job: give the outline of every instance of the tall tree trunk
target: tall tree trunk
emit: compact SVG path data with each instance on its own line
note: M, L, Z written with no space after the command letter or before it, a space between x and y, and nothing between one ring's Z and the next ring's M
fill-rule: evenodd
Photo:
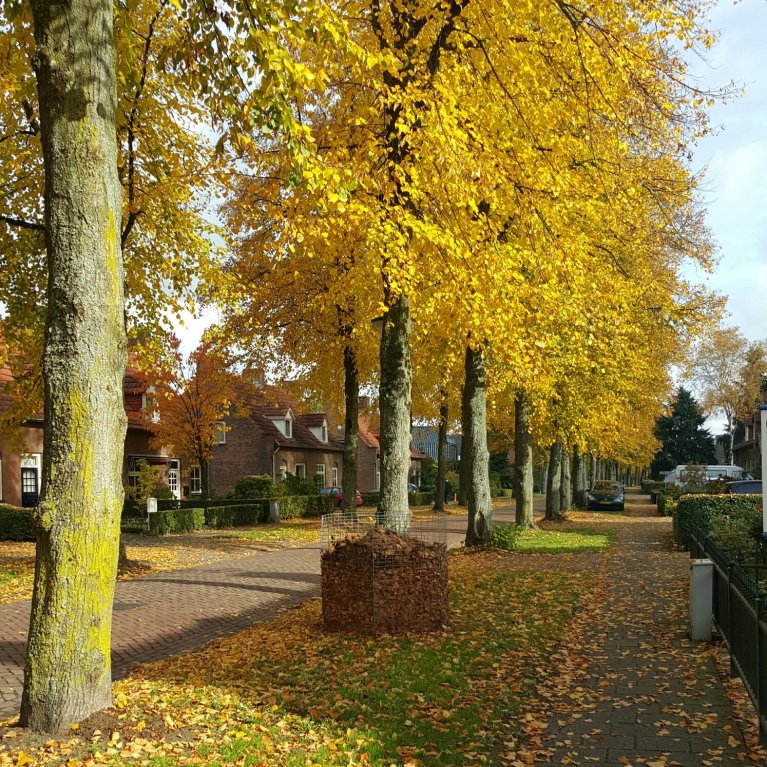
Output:
M562 453L561 468L560 493L560 512L565 512L569 510L572 504L571 466L569 451L563 449Z
M380 400L381 487L378 510L384 524L390 529L403 533L409 530L410 517L407 488L410 463L410 427L412 396L411 391L412 373L409 342L411 332L410 301L409 296L401 295L391 305L385 315L380 354L381 372L379 392Z
M356 516L357 463L359 420L359 378L356 355L353 349L347 345L344 349L344 384L345 406L343 467L342 482L342 506L344 514L352 517Z
M120 222L122 195L117 173L115 49L112 29L114 12L112 0L32 0L36 46L34 62L38 85L45 178L45 218L48 265L48 309L43 363L45 415L42 492L34 517L37 530L36 568L20 721L38 731L57 732L111 704L111 624L123 495L121 474L126 425L123 396L126 350Z
M520 391L515 396L515 456L514 475L516 507L515 512L515 524L529 529L535 527L533 500L533 453L532 438L530 432L530 404L524 393Z
M468 515L468 524L465 542L466 546L488 545L492 540L492 506L489 476L489 452L487 442L486 397L485 364L483 352L467 347L465 355L465 380L463 396L464 444L464 454L468 459L468 481L467 485Z
M586 483L586 456L582 455L576 444L573 449L572 488L572 501L574 506L578 508L585 508L586 504L585 499Z
M460 462L459 463L459 475L458 504L461 506L466 506L468 497L468 488L470 473L470 463L468 454L466 450L466 443L465 438L468 428L466 418L467 414L463 404L465 396L465 383L461 391L461 400L462 404L461 417L461 430L462 436Z
M560 466L562 455L562 445L561 441L557 440L552 445L549 452L549 462L547 479L546 494L545 517L548 520L555 520L559 517L561 471Z
M434 507L434 511L444 511L445 505L445 494L447 478L447 447L448 415L447 392L440 390L441 400L439 415L438 444L437 456L438 454Z

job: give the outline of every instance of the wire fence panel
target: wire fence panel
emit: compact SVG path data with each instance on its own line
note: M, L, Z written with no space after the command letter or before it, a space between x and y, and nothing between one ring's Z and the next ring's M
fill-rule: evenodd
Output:
M321 524L323 621L326 630L368 634L440 631L447 624L449 617L447 575L447 525L445 515L425 515L412 518L404 535L379 525L376 513L345 514L336 512L323 516Z

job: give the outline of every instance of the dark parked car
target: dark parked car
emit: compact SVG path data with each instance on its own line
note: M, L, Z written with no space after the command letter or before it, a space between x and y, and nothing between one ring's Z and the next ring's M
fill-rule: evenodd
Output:
M762 484L761 480L740 480L727 483L727 492L739 494L762 494Z
M624 510L624 488L622 484L616 481L602 480L594 483L594 484L587 494L587 509L592 510L608 509L617 510Z
M337 507L342 507L343 491L341 487L332 486L321 488L320 493L326 495L332 495L334 498L334 502ZM361 506L363 502L362 495L358 489L355 493L355 506Z

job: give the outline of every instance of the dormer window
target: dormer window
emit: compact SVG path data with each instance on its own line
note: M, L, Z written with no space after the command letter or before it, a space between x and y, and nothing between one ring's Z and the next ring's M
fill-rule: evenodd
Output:
M309 428L315 438L319 441L325 444L328 442L328 430L327 421L323 419L322 423L318 424L315 416L311 416L314 422L309 422Z
M293 425L294 417L291 409L288 409L284 417L278 416L271 416L270 419L272 423L279 431L282 435L289 439L293 439Z

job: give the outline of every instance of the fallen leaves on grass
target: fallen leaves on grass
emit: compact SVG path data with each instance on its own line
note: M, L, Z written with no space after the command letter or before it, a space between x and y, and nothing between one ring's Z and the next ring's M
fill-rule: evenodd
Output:
M506 731L528 700L538 678L549 672L548 650L563 639L574 614L588 599L591 581L553 573L545 579L516 571L513 558L491 553L451 556L451 630L428 636L362 638L321 632L319 599L311 601L271 622L210 644L198 651L140 667L131 678L115 684L115 708L82 723L76 735L51 750L19 747L0 751L0 764L14 764L22 751L39 764L63 763L74 757L81 764L121 764L128 760L146 766L243 763L273 767L428 765L478 765L494 763L498 734Z

